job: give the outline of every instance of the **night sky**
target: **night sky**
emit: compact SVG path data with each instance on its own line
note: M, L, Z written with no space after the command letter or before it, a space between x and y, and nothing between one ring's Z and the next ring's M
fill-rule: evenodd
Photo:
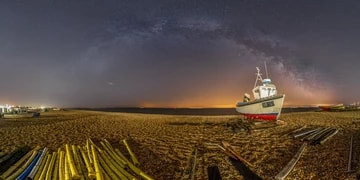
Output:
M0 104L29 105L40 105L64 107L108 107L112 106L169 107L234 107L237 101L241 100L245 92L250 93L255 81L256 65L263 69L266 61L270 77L277 86L278 92L286 94L285 105L306 105L335 103L351 103L360 100L359 94L360 82L360 1L289 1L285 0L263 1L252 0L244 1L170 1L135 1L121 0L108 1L78 0L76 1L45 1L38 3L31 1L1 1L0 6Z

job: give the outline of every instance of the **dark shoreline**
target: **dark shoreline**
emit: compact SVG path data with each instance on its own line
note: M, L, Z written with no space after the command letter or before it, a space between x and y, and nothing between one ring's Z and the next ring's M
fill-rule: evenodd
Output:
M134 107L124 108L119 108L113 107L111 108L73 108L71 109L78 110L89 110L93 111L110 112L119 112L132 113L153 114L178 115L206 115L210 116L221 115L238 115L240 114L236 112L235 108L138 108ZM302 108L284 108L282 109L282 113L300 112L319 111L319 108L313 107L306 107Z

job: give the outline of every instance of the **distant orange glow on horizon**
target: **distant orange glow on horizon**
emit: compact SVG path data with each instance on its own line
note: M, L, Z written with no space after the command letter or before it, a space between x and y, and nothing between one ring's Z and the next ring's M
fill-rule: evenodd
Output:
M234 108L236 107L236 103L240 101L240 100L236 101L232 100L225 100L217 102L216 101L212 101L210 100L206 102L194 101L189 100L185 102L171 103L172 104L163 103L157 103L155 102L151 103L149 102L140 104L139 107L146 108ZM304 103L303 101L296 102L298 101L291 101L287 102L285 97L285 99L283 107L316 107L324 105L331 105L340 104L337 102L317 102L309 101L308 103Z
M167 101L159 102L155 99L140 103L140 107L154 107L177 108L235 108L237 102L242 102L244 93L248 93L251 94L251 99L254 98L251 92L251 86L241 86L231 83L228 84L222 84L206 91L202 90L198 91L193 91L178 99L174 99L171 101ZM335 94L331 88L321 89L307 88L301 85L295 83L290 79L284 78L277 86L279 90L278 94L285 94L284 107L314 107L323 104L338 104L341 102L337 102Z

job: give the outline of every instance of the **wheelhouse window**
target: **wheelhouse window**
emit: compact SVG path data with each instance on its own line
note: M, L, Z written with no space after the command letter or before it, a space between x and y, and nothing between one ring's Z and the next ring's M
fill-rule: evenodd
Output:
M275 106L274 101L270 101L262 103L263 108L265 108Z

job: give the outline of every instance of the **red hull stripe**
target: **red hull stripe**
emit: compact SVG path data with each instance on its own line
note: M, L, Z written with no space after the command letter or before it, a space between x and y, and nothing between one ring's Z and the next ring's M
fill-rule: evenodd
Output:
M269 114L243 114L246 118L253 119L259 119L272 121L270 120L276 120L278 113L273 113Z

